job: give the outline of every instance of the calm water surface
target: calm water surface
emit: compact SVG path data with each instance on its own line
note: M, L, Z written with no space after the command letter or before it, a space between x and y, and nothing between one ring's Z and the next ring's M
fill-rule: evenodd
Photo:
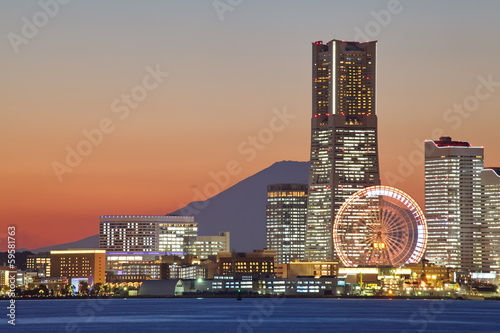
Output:
M387 300L317 299L248 299L240 301L233 299L122 299L62 300L16 300L16 326L8 325L7 308L9 302L0 301L1 313L0 332L151 332L325 332L398 332L402 333L427 332L500 332L500 302L490 301Z

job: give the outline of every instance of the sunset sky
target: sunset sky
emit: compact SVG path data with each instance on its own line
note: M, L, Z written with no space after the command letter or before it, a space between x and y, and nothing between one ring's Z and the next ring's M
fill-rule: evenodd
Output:
M17 248L34 248L73 241L98 233L99 216L109 214L166 214L194 200L194 188L203 189L211 180L210 174L225 170L230 161L236 161L240 168L231 177L228 187L280 160L308 161L309 157L311 98L311 43L317 40L378 40L377 103L382 183L402 188L423 205L423 141L443 134L485 148L485 166L500 166L500 19L500 1L439 1L363 1L299 0L97 1L40 0L36 1L4 1L0 2L1 106L1 191L0 250L5 250L6 227L13 224L17 227ZM268 137L277 113L289 115L286 123ZM260 137L266 139L250 155L251 137ZM67 163L68 148L86 153L80 160L72 155ZM84 130L93 133L94 144L87 145ZM45 13L39 3L47 4L50 15Z

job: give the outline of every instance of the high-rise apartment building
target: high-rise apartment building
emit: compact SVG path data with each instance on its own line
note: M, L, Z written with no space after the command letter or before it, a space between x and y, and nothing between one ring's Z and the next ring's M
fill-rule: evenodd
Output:
M425 210L428 226L428 239L426 257L433 262L460 269L482 270L484 255L484 240L482 239L485 226L482 210L482 203L481 172L483 168L483 161L484 151L483 147L473 147L468 142L454 141L449 137L442 137L437 141L425 141Z
M277 264L285 264L295 260L303 260L305 251L305 238L307 207L307 196L308 186L304 184L274 184L268 186L267 191L266 222L267 220L267 249L276 250L276 255L275 259Z
M306 241L306 259L313 261L323 261L335 258L332 242L332 224L338 209L347 198L359 189L380 184L378 156L376 101L376 41L362 43L333 40L325 44L319 41L313 43L312 62L312 111L311 144Z
M500 274L500 168L487 168L481 171L481 180L483 188L484 219L483 232L483 236L482 234L485 249L483 257L483 271L495 271Z
M186 216L157 216L113 215L111 216L101 216L100 221L100 227L99 248L111 251L131 252L135 251L140 252L153 252L158 251L181 255L186 254L189 243L189 238L198 236L198 224L194 222L194 217Z

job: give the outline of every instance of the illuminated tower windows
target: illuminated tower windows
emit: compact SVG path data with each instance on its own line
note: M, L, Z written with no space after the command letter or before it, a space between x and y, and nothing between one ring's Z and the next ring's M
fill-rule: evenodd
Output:
M281 264L285 264L295 260L304 260L306 218L307 200L307 185L303 184L275 184L268 186L266 211L267 229L267 249L276 250L276 263Z
M312 79L313 87L312 123L311 130L311 145L305 258L312 261L328 261L336 259L332 242L332 223L339 208L346 199L358 190L366 187L380 184L377 137L377 118L375 110L376 54L376 41L362 43L333 40L325 44L320 41L313 43Z

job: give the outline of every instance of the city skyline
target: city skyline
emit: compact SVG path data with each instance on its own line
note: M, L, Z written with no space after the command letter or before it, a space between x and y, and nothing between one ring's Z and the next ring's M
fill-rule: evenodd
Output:
M203 193L206 185L213 182L213 174L231 170L229 179L210 193L220 191L280 160L308 160L310 124L310 42L333 37L361 41L378 40L377 112L379 116L379 147L382 184L395 186L410 194L423 206L423 142L444 136L459 137L475 146L485 146L485 167L500 166L500 146L494 142L494 132L500 119L500 67L497 61L500 47L494 43L500 24L496 19L500 4L494 1L412 2L401 2L397 8L389 8L385 1L351 3L316 1L305 4L293 1L283 3L245 2L222 14L214 9L211 2L183 4L152 2L141 4L125 1L118 10L111 4L99 4L93 1L61 5L58 12L15 48L11 33L22 36L24 24L44 9L34 2L2 3L1 24L4 77L1 96L4 101L2 129L4 163L1 168L3 221L0 225L0 235L13 223L18 226L18 247L33 248L77 240L98 233L99 216L118 214L166 214L198 199L196 189ZM68 148L86 153L67 161ZM284 55L280 61L275 59L277 50ZM259 139L256 147L251 138Z

